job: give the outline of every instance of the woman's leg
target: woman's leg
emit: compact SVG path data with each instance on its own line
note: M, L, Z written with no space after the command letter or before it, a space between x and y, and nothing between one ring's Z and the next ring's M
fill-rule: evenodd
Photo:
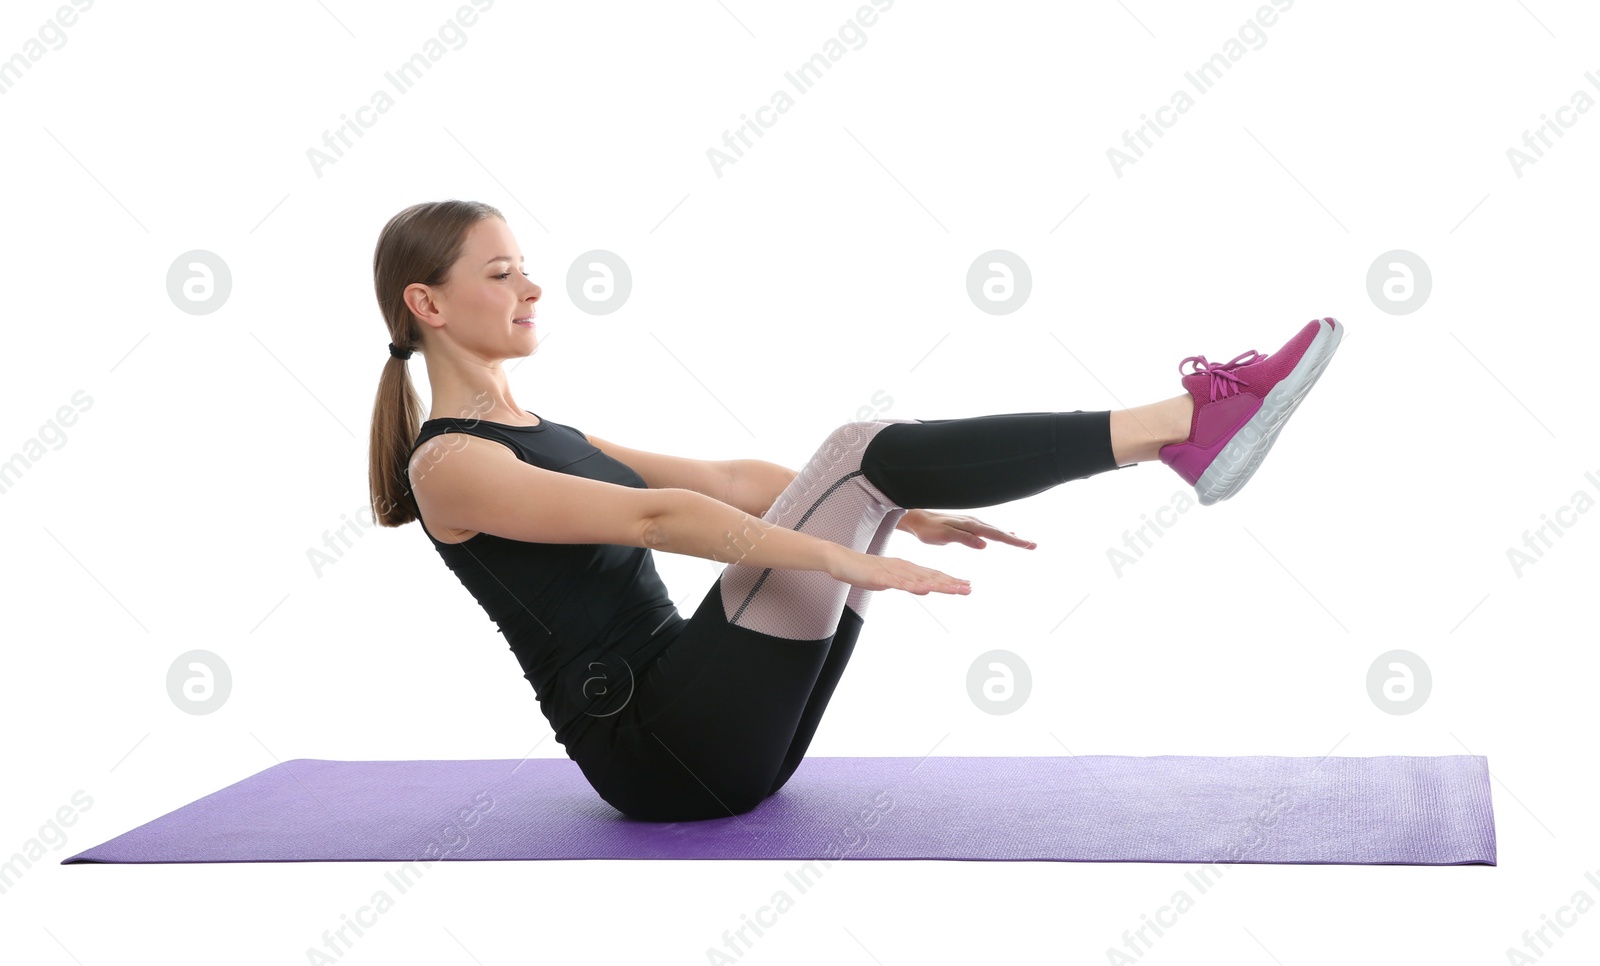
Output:
M806 754L824 713L851 657L863 626L868 603L875 592L860 587L851 587L823 664L804 708L787 752L768 794L776 792L787 782ZM906 511L900 507L890 511L883 519L876 534L864 552L879 555L884 553L891 534Z
M1031 496L1065 482L1120 468L1115 459L1110 411L1034 412L932 420L884 419L844 424L834 430L763 517L763 521L798 530L865 552L884 516L892 509L987 507ZM726 616L730 623L791 640L815 640L830 634L836 626L850 587L822 572L753 567L735 562L725 567L720 578Z
M747 812L785 781L801 761L853 650L870 593L818 572L752 567L732 562L722 572L676 640L642 676L629 727L619 729L603 766L602 796L627 815L654 821L685 821ZM1029 496L1063 482L1115 469L1110 412L1010 413L950 421L879 420L836 427L764 516L765 521L830 539L862 552L882 553L895 524L908 507L987 506ZM907 501L899 505L879 485Z
M872 490L894 499L867 545L847 544L864 553L882 553L908 506L965 509L1009 502L1061 484L1118 468L1117 449L1155 460L1155 447L1180 437L1181 398L1139 408L1091 413L1020 413L925 421L898 421L876 428L855 459L824 459L820 473L815 457L801 474L812 473L792 503L810 505L821 481L844 480L857 468ZM847 589L828 652L770 792L777 792L800 765L855 649L872 591L833 582ZM819 614L833 614L832 598L805 597L816 581L790 581L791 575L811 571L770 571L763 588L778 580L779 592L765 599L790 601L776 615L763 611L760 590L748 595L737 621L780 637L799 622L793 608L812 608ZM723 598L728 601L730 576L738 590L761 582L755 568L723 570ZM818 511L789 520L780 509L774 520L812 534Z
M1309 321L1277 354L1247 352L1224 364L1210 364L1202 355L1184 359L1186 395L1130 410L1016 413L945 420L881 420L845 424L834 431L763 518L864 552L876 542L881 553L888 514L900 509L986 507L1036 494L1061 483L1159 458L1195 487L1203 504L1231 497L1250 476L1299 400L1320 375L1343 333L1335 318ZM736 562L726 567L676 641L648 670L631 728L620 728L617 749L640 764L612 770L624 777L613 797L659 817L696 815L737 814L771 793L798 764L855 645L861 614L846 601L866 602L867 595L820 572L751 568ZM687 750L687 762L663 738Z

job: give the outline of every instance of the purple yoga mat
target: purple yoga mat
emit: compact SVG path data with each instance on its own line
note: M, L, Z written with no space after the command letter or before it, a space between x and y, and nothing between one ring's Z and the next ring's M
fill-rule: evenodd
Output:
M696 822L650 823L627 819L600 799L569 759L372 761L293 760L271 767L62 862L132 863L560 859L917 859L1455 865L1497 862L1486 757L1456 755L1434 757L1214 757L1156 756L807 758L783 789L746 814Z

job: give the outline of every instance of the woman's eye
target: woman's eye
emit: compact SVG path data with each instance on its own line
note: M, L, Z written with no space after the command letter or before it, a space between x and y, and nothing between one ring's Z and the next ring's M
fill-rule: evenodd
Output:
M495 277L503 280L508 277L512 273L508 272L501 273ZM528 277L530 273L524 272L520 274L522 274L526 277Z

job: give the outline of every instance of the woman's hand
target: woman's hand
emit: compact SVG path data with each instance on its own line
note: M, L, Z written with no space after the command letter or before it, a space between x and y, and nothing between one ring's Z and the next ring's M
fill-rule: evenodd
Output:
M930 592L970 595L970 582L899 558L862 553L841 545L836 545L837 551L832 558L828 573L836 579L854 586L869 590L899 589L922 596Z
M939 545L957 542L979 549L986 547L985 537L1028 549L1036 548L1036 543L1019 538L1010 532L1004 532L973 517L911 508L903 516L897 528L907 530L924 543Z

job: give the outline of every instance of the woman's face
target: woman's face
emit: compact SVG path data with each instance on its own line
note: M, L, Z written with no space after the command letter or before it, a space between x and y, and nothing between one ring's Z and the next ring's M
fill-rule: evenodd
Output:
M537 348L536 325L532 320L542 289L527 276L519 249L507 224L497 217L480 219L469 231L462 255L453 266L447 284L430 288L419 283L408 287L407 295L415 312L419 303L433 311L416 312L425 324L444 329L452 342L481 357L498 359L527 356Z

